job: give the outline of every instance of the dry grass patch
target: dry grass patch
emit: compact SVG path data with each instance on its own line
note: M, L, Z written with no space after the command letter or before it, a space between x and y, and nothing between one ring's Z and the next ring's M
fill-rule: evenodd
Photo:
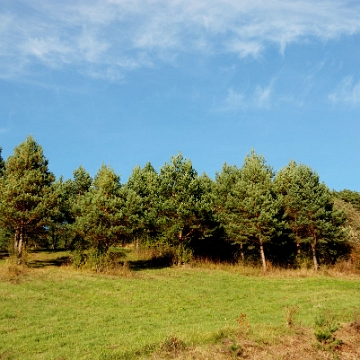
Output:
M250 339L238 337L234 338L224 338L217 344L212 344L197 346L187 346L171 351L158 351L151 356L152 360L174 359L183 360L223 360L240 359L263 360L331 360L335 359L348 360L356 360L360 359L360 333L350 324L345 324L337 332L336 336L342 340L342 345L332 351L327 351L319 348L316 343L313 333L311 329L297 327L292 334L278 337L271 343L260 343Z

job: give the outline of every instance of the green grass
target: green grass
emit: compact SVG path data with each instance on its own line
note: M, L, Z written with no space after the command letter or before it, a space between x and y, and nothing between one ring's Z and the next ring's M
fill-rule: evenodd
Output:
M78 271L65 267L47 267L24 270L16 283L11 276L6 277L7 266L3 261L0 268L5 275L0 283L0 359L114 359L146 357L146 351L152 352L167 338L173 335L190 345L214 341L221 331L235 331L238 326L236 319L245 313L254 337L259 341L269 336L270 331L279 334L287 331L284 315L287 306L299 305L298 322L307 327L313 327L315 316L324 309L332 312L337 320L343 322L350 322L355 309L359 309L360 279L333 278L328 276L317 276L302 278L284 278L269 276L244 276L234 271L213 270L198 268L178 268L150 269L128 273L124 276L111 276Z

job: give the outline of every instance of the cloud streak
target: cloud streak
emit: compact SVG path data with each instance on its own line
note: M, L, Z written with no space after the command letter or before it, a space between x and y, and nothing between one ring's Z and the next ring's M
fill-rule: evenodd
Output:
M270 108L271 104L271 98L273 94L273 81L266 87L256 86L252 94L251 95L247 95L241 92L237 92L232 88L228 88L227 95L223 102L219 105L214 107L214 111L227 112L235 112L252 108L259 108L266 109Z
M59 5L42 0L35 2L27 2L23 0L6 1L0 5L0 74L1 78L22 76L30 74L34 66L40 64L48 68L59 69L71 66L90 76L112 79L120 79L127 71L142 67L150 67L159 62L173 62L176 57L184 53L201 54L207 56L222 53L233 53L240 57L259 57L268 46L278 46L280 52L284 53L288 44L315 38L325 41L360 32L360 23L358 19L360 4L339 0L271 0L266 2L258 0L199 0L195 2L188 0L135 0L130 2L123 0L64 0Z
M347 75L342 81L339 85L329 96L329 100L335 103L342 103L351 105L356 106L360 106L360 81L354 84L353 77Z

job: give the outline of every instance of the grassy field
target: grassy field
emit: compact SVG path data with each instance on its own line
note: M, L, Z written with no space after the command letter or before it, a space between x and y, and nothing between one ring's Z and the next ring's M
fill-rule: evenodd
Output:
M57 266L66 254L58 253L41 254L41 260L32 263L38 267L16 269L3 260L0 264L0 359L124 359L177 357L182 358L232 358L240 355L240 338L261 347L267 344L275 346L280 339L289 336L293 339L298 335L313 336L314 319L321 313L333 316L336 321L344 324L354 321L354 313L360 311L360 277L345 277L296 272L282 272L266 275L244 275L244 269L235 266L221 267L176 267L157 269L145 268L133 272L126 268L117 275L106 275L76 270L69 266ZM289 312L293 311L294 327L288 327ZM360 329L358 339L360 345Z

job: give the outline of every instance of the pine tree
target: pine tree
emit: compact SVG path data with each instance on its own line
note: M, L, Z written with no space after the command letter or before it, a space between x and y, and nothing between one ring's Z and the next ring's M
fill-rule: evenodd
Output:
M325 184L320 182L318 174L309 167L304 165L298 165L292 160L288 166L280 170L275 179L275 185L277 189L282 195L283 206L286 218L286 224L293 232L299 253L301 244L308 244L311 248L312 258L315 271L318 269L317 251L320 246L325 246L330 241L344 241L344 233L342 229L345 219L344 214L340 211L333 210L333 197L330 191Z
M157 226L158 215L159 205L158 207L159 178L158 174L149 161L143 168L136 166L130 176L126 185L129 189L133 191L138 195L140 200L139 225L138 229L134 229L136 233L136 246L139 247L139 238L140 238L149 243L156 242L159 230Z
M278 216L280 209L280 204L274 192L272 181L273 175L273 171L266 163L264 157L257 155L253 150L251 154L246 156L244 163L239 173L235 170L231 176L227 176L227 180L231 185L223 205L222 220L229 236L236 242L242 244L246 242L251 243L259 247L264 273L267 269L264 245L277 235L279 226Z
M139 209L139 200L134 192L121 185L119 176L108 166L102 165L94 179L92 186L80 199L79 207L81 215L76 218L75 226L89 243L91 248L101 255L107 252L111 246L128 240L132 233L132 229L137 226L138 213Z
M0 218L3 226L11 230L14 235L13 249L19 263L21 263L24 250L29 238L37 232L43 230L45 225L48 223L50 214L54 211L55 195L51 186L54 180L54 175L48 170L48 162L43 153L41 146L29 135L26 140L14 149L14 154L8 158L5 164L5 170L0 178Z
M87 246L85 238L86 236L86 227L82 226L82 204L84 203L84 199L90 190L93 180L88 172L81 166L73 171L73 179L69 180L64 184L68 199L67 203L68 205L67 219L68 227L72 235L71 246L81 253Z
M236 185L240 180L240 170L236 165L232 166L225 163L222 168L221 172L216 174L215 181L212 193L213 197L212 200L215 216L219 222L224 228L228 238L231 242L240 246L240 253L242 261L245 261L244 247L247 241L247 237L243 233L239 231L239 226L242 222L242 214L236 203L236 194L233 192Z
M56 211L51 214L46 230L46 236L47 244L53 249L57 249L60 245L65 248L68 247L72 238L72 230L71 225L74 221L72 208L74 196L74 188L72 180L63 181L62 176L53 184L53 188L56 195Z
M74 178L73 183L73 189L74 195L76 195L79 197L83 195L88 192L91 186L93 180L92 179L89 173L81 166L78 169L74 170L73 174Z
M160 230L162 238L169 244L177 247L178 263L182 261L182 254L185 248L184 245L194 238L204 236L207 230L204 225L204 221L208 215L209 207L207 202L204 197L205 191L204 184L198 176L196 171L193 167L191 161L184 158L181 153L176 156L173 156L170 163L166 163L160 170L159 179L158 219L157 224Z

